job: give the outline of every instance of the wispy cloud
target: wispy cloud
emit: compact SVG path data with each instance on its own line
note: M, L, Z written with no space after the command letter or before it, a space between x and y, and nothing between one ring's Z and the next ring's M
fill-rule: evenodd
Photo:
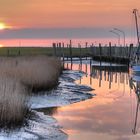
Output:
M51 28L53 29L47 28L27 28L25 29L14 29L6 30L0 33L0 39L14 39L21 38L29 39L46 38L99 38L112 37L112 36L109 32L110 28ZM129 36L129 30L127 30L127 36Z

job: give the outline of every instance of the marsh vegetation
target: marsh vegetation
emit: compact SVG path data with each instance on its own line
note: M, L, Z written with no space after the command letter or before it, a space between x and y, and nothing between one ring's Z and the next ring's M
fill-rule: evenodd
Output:
M0 126L3 127L7 127L9 126L23 124L30 113L30 105L28 104L28 100L32 94L32 91L36 91L36 93L41 90L46 90L52 88L58 83L58 79L62 69L61 65L61 61L56 58L49 57L45 56L24 56L20 57L0 57Z

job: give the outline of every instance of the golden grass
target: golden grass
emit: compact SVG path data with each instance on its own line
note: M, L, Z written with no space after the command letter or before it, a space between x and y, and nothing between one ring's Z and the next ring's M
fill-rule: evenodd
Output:
M1 76L0 79L0 126L15 125L23 122L25 117L27 114L29 109L28 108L27 99L27 94L26 87L23 86L20 82L15 79L11 79L11 78L5 76Z
M34 90L38 91L39 90L44 90L51 88L58 83L58 79L62 69L61 65L61 61L55 58L53 58L45 56L24 56L22 57L0 57L0 124L1 126L5 125L14 124L20 124L25 118L26 117L29 110L29 106L27 105L27 101L29 97L29 93L27 89L29 89L29 91Z
M26 85L33 88L34 89L41 90L51 88L55 86L53 85L56 85L58 81L58 79L62 69L61 62L61 61L57 59L52 57L42 56L35 56L29 57L31 56L27 56L25 57L20 57L0 58L0 75L6 75L9 77L13 77L17 79Z

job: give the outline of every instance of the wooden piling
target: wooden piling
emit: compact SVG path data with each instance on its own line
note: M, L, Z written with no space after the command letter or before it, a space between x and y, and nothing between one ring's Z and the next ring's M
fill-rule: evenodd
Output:
M102 47L100 42L99 45L99 51L100 61L101 63L102 55Z
M58 46L59 57L61 60L62 55L61 42L60 43L59 41Z
M54 43L52 44L53 48L53 55L56 56L56 43Z
M66 44L62 43L62 52L63 62L64 64L65 59L64 48L65 50L65 45Z
M70 40L69 49L70 53L71 65L72 63L72 41Z
M131 59L131 56L133 48L133 44L130 44L129 50L129 54L128 58Z
M82 66L82 53L81 48L81 44L79 42L78 46L80 51L80 55L79 60L80 58L80 63Z
M85 43L86 51L86 59L87 61L87 57L88 47L88 42Z
M59 43L57 43L56 46L56 56L59 57Z
M112 53L112 49L111 42L109 42L109 55L111 61Z

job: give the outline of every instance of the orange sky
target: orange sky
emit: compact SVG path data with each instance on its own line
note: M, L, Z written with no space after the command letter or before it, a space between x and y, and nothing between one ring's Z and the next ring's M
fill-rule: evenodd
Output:
M110 27L114 26L125 27L129 27L131 23L131 13L133 8L137 8L140 9L140 1L138 0L0 0L0 10L1 8L0 17L0 21L5 22L10 25L20 28L24 27L29 28L50 28L57 27L55 28L70 27Z
M114 43L117 44L117 37L113 34L108 31L114 28L118 28L124 31L126 35L126 39L128 44L133 43L137 43L136 38L135 26L134 21L134 16L131 11L136 8L140 11L140 0L0 0L0 24L5 23L7 27L13 27L12 29L0 31L0 40L5 39L19 39L21 43L25 39L60 39L58 38L65 39L81 39L92 38L96 42L104 42L105 45L107 43L99 40L105 40L105 39L109 41L116 40ZM7 44L7 42L3 41L5 42L1 44ZM120 34L122 42L122 38L122 34ZM138 21L140 24L140 17ZM15 44L9 44L10 46ZM130 40L135 40L135 42Z

